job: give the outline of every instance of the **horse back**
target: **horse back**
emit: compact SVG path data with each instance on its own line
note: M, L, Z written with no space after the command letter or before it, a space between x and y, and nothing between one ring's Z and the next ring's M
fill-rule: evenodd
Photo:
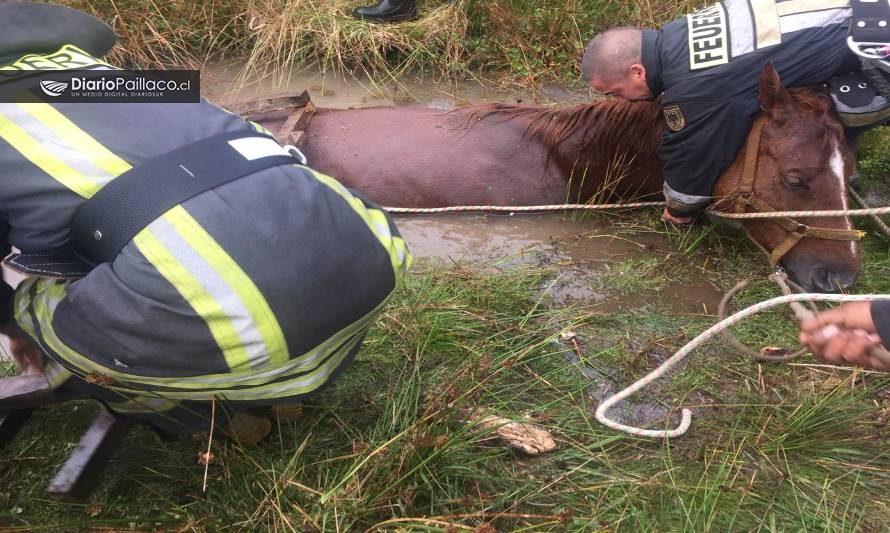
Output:
M540 143L524 137L521 125L508 121L488 120L474 121L462 110L448 111L425 108L401 107L374 108L318 111L307 128L300 145L312 167L363 193L371 200L384 205L425 207L459 205L523 205L560 202L565 199L565 180L557 168L547 163L547 155Z

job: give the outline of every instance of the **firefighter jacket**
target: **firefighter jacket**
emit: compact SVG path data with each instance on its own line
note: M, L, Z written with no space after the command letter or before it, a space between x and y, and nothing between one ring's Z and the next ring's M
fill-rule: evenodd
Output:
M758 80L764 66L771 61L786 87L824 84L838 71L858 68L858 63L845 44L851 12L849 0L727 0L673 21L657 30L642 30L642 58L650 91L661 98L666 125L658 153L663 164L665 196L669 207L679 212L689 212L710 203L711 190L720 174L727 168L744 142L752 120L759 110L757 95Z
M105 388L125 394L147 393L160 400L224 400L271 403L311 393L330 380L348 363L370 324L395 289L410 261L406 247L388 215L330 178L295 164L271 167L206 191L172 208L139 232L110 263L102 263L80 280L28 279L16 289L12 306L15 320L54 360L46 372L53 387L73 377L100 382ZM82 103L78 104L0 103L0 212L4 244L30 253L63 249L68 244L70 223L81 205L111 180L148 159L216 134L260 128L203 100L194 104ZM13 76L18 70L110 67L74 46L67 45L52 53L33 54L0 66L0 75Z

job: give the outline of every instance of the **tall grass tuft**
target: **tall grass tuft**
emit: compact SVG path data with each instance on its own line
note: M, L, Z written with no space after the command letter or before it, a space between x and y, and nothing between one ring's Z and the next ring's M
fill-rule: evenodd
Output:
M484 75L496 75L508 81L530 86L546 80L575 80L584 43L595 33L612 26L632 24L653 27L702 4L703 0L667 0L639 3L573 0L557 3L528 0L418 0L418 18L397 24L368 23L352 18L351 10L372 0L208 0L201 2L178 0L63 0L68 5L89 12L110 24L121 39L110 58L121 65L137 67L201 66L207 62L234 59L245 62L241 81L269 76L286 76L301 67L310 65L335 72L363 73L380 82L396 80L407 73L423 73L434 78L456 79Z

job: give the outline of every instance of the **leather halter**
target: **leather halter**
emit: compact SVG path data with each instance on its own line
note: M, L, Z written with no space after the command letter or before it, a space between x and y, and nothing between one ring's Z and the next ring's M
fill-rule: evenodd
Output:
M754 212L770 212L779 211L757 195L754 188L762 129L767 119L766 115L760 115L754 120L747 142L742 177L736 190L717 203L731 202L735 213L743 213L748 211L748 207L752 208ZM831 240L846 240L859 241L864 234L860 231L853 230L812 227L802 223L790 217L778 217L768 219L788 231L787 237L770 252L760 246L769 257L770 265L776 267L784 256L797 244L804 238L813 238Z

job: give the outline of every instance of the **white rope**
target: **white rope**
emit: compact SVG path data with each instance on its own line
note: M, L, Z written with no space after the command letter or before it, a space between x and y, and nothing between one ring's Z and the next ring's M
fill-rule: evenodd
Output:
M717 323L700 334L688 343L656 369L619 392L600 403L595 413L597 420L608 427L637 436L645 437L668 438L681 436L689 429L692 418L691 409L682 408L680 426L671 430L648 430L626 425L609 419L606 415L607 411L621 401L637 392L662 376L694 350L714 335L748 317L771 307L787 303L803 301L825 301L842 302L883 300L890 299L890 295L847 295L811 293L786 295L770 299L751 306Z
M619 209L628 209L646 207L662 207L666 204L661 201L652 201L650 202L622 203L604 204L566 204L523 206L498 206L494 205L474 206L455 206L431 208L391 207L382 207L388 212L396 214L416 214L462 212L528 212L574 210L596 210Z
M492 205L468 206L457 206L430 208L392 207L382 207L387 211L394 214L424 214L466 212L537 212L548 211L629 209L644 207L664 207L664 202L647 202L602 204L567 204L524 206L496 206ZM705 210L708 214L723 218L738 219L752 219L789 217L793 218L808 217L835 217L877 215L890 214L890 207L877 207L879 208L836 210L786 211L772 212L732 213L709 209Z
M880 207L878 208L838 210L820 210L798 211L763 212L743 213L728 213L708 210L707 212L714 215L722 218L739 219L751 219L770 218L787 217L792 218L815 217L827 217L860 216L890 214L890 207Z
M890 228L881 218L876 215L871 216L878 229L885 237L890 238ZM862 208L868 209L870 207L862 197L851 187L848 187L849 193L852 199Z

